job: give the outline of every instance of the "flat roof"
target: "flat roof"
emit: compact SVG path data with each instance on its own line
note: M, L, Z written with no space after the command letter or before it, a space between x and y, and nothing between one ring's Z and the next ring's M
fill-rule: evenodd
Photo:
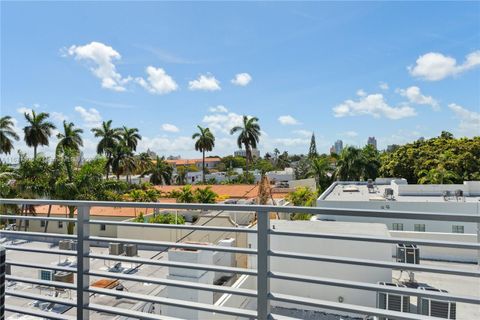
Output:
M349 184L337 183L330 192L325 195L322 201L385 201L384 194L386 188L392 188L390 184L379 185L375 185L374 191L373 193L369 191L366 184ZM399 195L395 192L394 197L395 201L400 202L440 202L445 203L444 197L441 195L417 194L419 195ZM465 202L476 202L480 201L480 196L464 196ZM457 200L453 198L448 202L456 202ZM463 199L459 201L463 202Z

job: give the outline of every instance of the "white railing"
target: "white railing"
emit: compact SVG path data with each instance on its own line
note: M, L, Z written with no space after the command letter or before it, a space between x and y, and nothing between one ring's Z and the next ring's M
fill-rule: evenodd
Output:
M270 285L272 279L293 281L342 288L416 296L480 306L480 296L468 296L426 291L409 288L383 286L378 284L279 272L270 268L270 261L272 257L321 262L423 272L469 277L477 281L480 277L480 270L454 269L429 265L411 264L327 255L309 254L275 250L270 247L270 238L278 236L316 238L343 241L354 241L391 244L401 243L428 246L478 250L480 258L480 244L419 239L382 237L328 233L295 232L276 230L270 227L270 212L300 213L427 220L459 221L480 224L479 214L432 213L397 211L384 211L248 205L108 202L8 199L0 199L0 204L27 205L51 205L74 206L79 210L76 218L12 215L0 215L0 219L63 221L76 223L77 235L35 232L0 230L0 237L46 237L58 239L74 239L78 241L77 251L35 248L28 246L6 246L7 251L22 251L35 253L76 256L77 268L47 265L7 259L7 264L20 267L75 272L77 276L76 284L69 284L8 275L6 279L11 281L76 290L76 300L71 300L6 289L6 296L57 303L76 309L76 319L90 319L90 310L122 316L146 319L174 319L169 317L110 306L94 304L91 300L92 294L98 294L203 311L242 318L286 318L271 312L272 302L281 302L326 310L394 319L426 319L421 315L309 298L273 292ZM196 231L229 232L255 234L258 248L232 247L163 241L152 241L133 239L109 238L90 235L90 225L109 225L133 227L146 227L143 223L91 219L89 210L93 207L124 207L216 211L257 212L257 228L246 228L188 225L148 224L148 228L185 229ZM115 242L171 248L179 248L195 250L206 250L256 256L256 269L210 265L133 257L95 254L90 251L91 242L101 243ZM133 274L121 274L90 270L90 259L100 259L157 266L173 267L240 274L256 277L256 290L159 278L147 278ZM229 307L94 287L90 286L90 276L131 281L147 282L160 285L217 292L248 297L256 301L256 310ZM57 319L70 319L70 316L9 305L7 300L5 311Z

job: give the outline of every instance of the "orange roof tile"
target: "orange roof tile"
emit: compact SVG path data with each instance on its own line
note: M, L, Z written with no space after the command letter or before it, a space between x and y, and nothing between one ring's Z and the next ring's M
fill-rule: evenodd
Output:
M166 160L167 163L175 165L194 165L197 163L202 163L202 159L177 159L173 160ZM214 158L205 158L205 162L220 162L221 160L220 158L216 157Z

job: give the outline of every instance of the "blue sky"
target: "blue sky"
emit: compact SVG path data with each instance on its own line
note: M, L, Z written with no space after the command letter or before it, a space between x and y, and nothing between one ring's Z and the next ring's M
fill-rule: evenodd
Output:
M1 114L14 116L19 131L24 125L22 113L31 109L49 112L57 125L65 118L84 128L85 155L93 155L96 141L88 131L102 120L112 119L115 126L139 127L143 138L139 151L149 148L162 155L179 154L185 157L200 156L193 149L192 134L198 125L209 126L217 135L217 146L212 154L227 155L237 148L228 131L245 114L258 116L263 130L261 153L277 148L292 153L307 153L311 131L316 133L318 150L325 153L337 138L350 145L365 145L368 136L376 136L381 149L392 143L403 143L421 137L435 136L445 129L459 136L480 135L480 3L378 3L230 3L222 2L194 3L121 3L1 2ZM16 147L25 150L25 143L21 140ZM49 154L53 146L39 150Z

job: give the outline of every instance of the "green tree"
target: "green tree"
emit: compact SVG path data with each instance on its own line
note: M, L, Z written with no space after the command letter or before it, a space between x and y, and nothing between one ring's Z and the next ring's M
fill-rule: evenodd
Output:
M363 155L361 149L356 148L352 146L347 146L349 147L344 148L339 156L337 163L337 167L335 173L337 179L345 181L358 181L362 176L364 169L365 163Z
M47 121L49 114L44 112L37 114L33 109L31 113L24 113L25 118L28 124L28 125L24 127L24 139L28 147L33 147L34 151L34 160L37 156L37 150L38 146L48 146L52 130L56 128L51 122Z
M363 179L376 179L379 175L379 169L381 164L380 161L380 155L377 149L373 146L367 144L362 150L362 155L364 166L362 175Z
M311 207L315 205L316 198L316 194L310 188L306 187L299 187L294 191L289 193L286 198L291 203L296 206L302 206ZM292 220L309 220L312 215L303 213L294 213L290 216Z
M172 194L171 196L175 198L177 203L191 203L195 202L195 198L193 190L191 185L186 185L179 189L180 190L175 190Z
M19 140L19 136L17 134L14 129L14 123L11 116L5 116L0 118L0 154L4 153L5 154L10 154L12 149L14 148L13 143L14 140L17 141Z
M197 188L194 192L194 201L200 203L215 203L218 196L211 188L212 187L208 186L204 188Z
M140 131L136 128L128 128L124 126L121 130L121 140L124 145L131 151L136 151L137 145L138 145L138 141L142 139L141 135L137 132Z
M195 150L202 152L202 180L205 184L205 152L209 152L213 150L215 139L214 135L211 132L209 128L202 128L201 126L197 126L199 132L197 132L192 135L192 139L197 139L195 143Z
M106 168L105 166L107 180L110 170L110 166L112 163L113 153L115 148L119 142L121 138L121 128L111 128L112 120L107 120L109 121L104 121L100 127L94 128L91 130L95 137L101 139L97 145L97 154L103 154L107 157Z
M79 128L75 128L72 122L68 123L64 120L63 123L64 133L57 133L57 137L59 140L56 149L56 154L62 153L67 149L72 151L78 153L83 145L83 141L81 137L83 130Z
M230 130L230 134L239 133L237 140L237 144L239 148L242 148L242 144L244 146L246 153L246 176L248 173L248 167L249 161L252 161L252 157L251 148L256 149L261 134L260 127L258 123L259 119L256 117L247 117L245 114L243 117L243 126L236 126Z
M314 133L312 133L312 134L309 151L308 156L310 159L314 158L318 156L318 154L316 146L316 142Z
M331 180L330 178L331 166L329 158L325 155L317 157L311 159L310 172L310 176L313 176L315 179L317 187L319 193L327 188L330 184Z
M150 175L150 183L155 185L159 185L163 184L170 185L172 181L173 167L165 161L164 157L157 156L156 160L152 166L142 173L142 176Z

